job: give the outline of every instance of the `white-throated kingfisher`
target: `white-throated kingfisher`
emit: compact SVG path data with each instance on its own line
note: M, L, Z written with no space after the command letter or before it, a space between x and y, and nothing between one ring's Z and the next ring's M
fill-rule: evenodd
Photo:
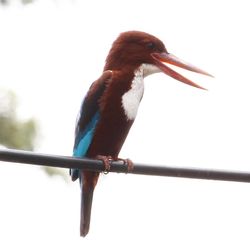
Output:
M132 125L136 117L139 105L143 96L144 88L144 78L154 73L162 72L186 84L199 88L204 89L167 66L168 63L191 71L209 76L211 75L196 67L181 60L168 52L163 43L156 37L146 33L137 31L129 31L123 33L115 40L107 57L105 66L102 75L92 84L83 101L76 126L74 150L73 155L76 157L85 157L102 159L107 168L109 160L119 160L118 155ZM89 230L93 192L99 176L97 172L84 171L75 169L70 171L72 180L79 178L81 190L81 205L80 236L86 236ZM133 163L128 160L124 160L131 168Z

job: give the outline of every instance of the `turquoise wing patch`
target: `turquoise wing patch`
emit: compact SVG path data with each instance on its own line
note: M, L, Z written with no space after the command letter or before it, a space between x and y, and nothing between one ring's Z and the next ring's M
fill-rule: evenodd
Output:
M87 152L92 141L95 129L96 126L99 120L100 114L99 116L99 112L97 112L91 120L87 126L82 133L79 134L77 140L78 142L75 147L73 152L73 156L77 157L81 157L85 156Z

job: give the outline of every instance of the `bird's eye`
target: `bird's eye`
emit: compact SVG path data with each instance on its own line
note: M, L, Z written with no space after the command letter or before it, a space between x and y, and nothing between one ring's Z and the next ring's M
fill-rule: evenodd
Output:
M155 45L153 42L148 42L146 46L147 46L147 48L151 49L155 49L156 46Z

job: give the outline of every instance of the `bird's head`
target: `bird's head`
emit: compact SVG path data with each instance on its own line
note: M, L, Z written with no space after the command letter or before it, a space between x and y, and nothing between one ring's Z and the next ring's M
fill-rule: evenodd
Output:
M163 42L154 36L144 32L136 31L130 31L121 33L119 37L115 40L107 57L106 61L105 70L123 70L130 69L134 70L143 65L147 65L147 72L145 72L145 76L151 73L162 72L182 82L195 87L199 88L204 89L195 83L181 75L169 67L168 68L167 64L171 64L184 69L209 76L212 76L204 71L184 61L169 53L166 48Z

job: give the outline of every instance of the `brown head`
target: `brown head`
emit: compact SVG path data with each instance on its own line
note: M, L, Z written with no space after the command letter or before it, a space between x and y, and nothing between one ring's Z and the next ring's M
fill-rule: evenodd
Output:
M159 71L161 71L170 76L180 81L198 88L205 89L176 72L166 65L171 64L185 69L191 71L209 76L212 76L204 71L176 57L168 52L163 42L154 36L144 32L136 31L129 31L127 32L121 33L119 37L115 40L107 57L105 66L104 70L123 70L130 69L134 70L143 64L151 65Z

